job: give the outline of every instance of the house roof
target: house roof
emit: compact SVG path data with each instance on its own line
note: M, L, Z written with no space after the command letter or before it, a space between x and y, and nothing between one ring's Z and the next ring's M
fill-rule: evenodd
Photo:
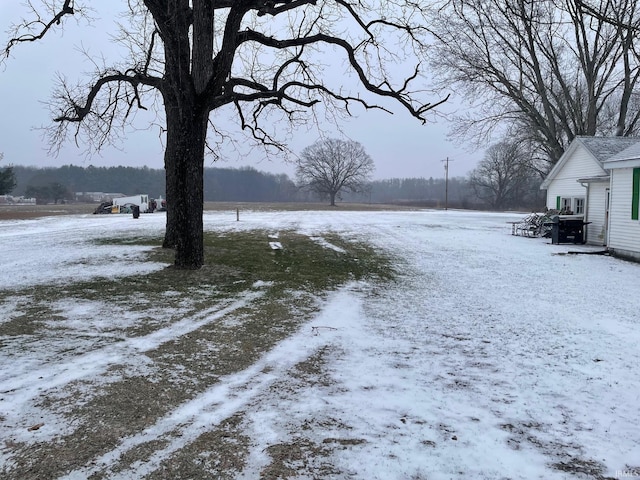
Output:
M577 136L572 142L541 184L541 189L546 189L578 147L583 146L591 156L603 169L603 175L605 169L604 162L608 159L628 148L636 144L640 143L640 138L634 137L605 137L583 136Z
M605 168L609 169L614 168L636 167L640 166L640 139L636 139L638 140L632 145L610 157L604 163Z
M603 162L608 159L631 146L640 142L640 138L632 137L588 137L577 137L576 139L581 141L584 146L589 150L597 161L602 165Z

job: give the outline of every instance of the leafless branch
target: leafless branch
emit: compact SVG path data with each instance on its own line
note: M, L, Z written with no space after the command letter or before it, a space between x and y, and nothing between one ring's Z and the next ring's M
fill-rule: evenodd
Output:
M60 25L65 16L73 16L76 12L74 9L74 0L65 0L58 10L54 10L52 17L43 18L32 4L30 0L27 4L35 17L33 20L26 20L20 24L14 26L13 29L15 36L9 40L4 50L4 58L9 57L12 50L15 46L21 43L35 42L43 38L53 28ZM27 33L19 33L23 31Z
M454 86L476 108L468 118L458 118L458 122L468 132L485 133L500 125L505 129L518 125L523 129L533 131L548 153L551 162L555 162L562 154L566 145L577 135L593 135L611 132L627 135L632 133L631 126L636 127L637 110L630 109L632 93L639 79L640 61L633 48L632 32L639 13L637 0L614 0L586 6L586 2L574 0L563 2L544 0L538 2L487 0L447 0L440 3L438 13L431 25L437 39L433 65L442 86ZM616 21L606 22L607 16Z

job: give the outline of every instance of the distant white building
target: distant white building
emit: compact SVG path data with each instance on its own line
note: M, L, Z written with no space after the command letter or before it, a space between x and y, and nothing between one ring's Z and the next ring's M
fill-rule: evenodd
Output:
M36 205L36 198L26 198L22 196L16 197L9 195L0 195L0 204L21 205Z
M125 195L121 193L90 192L75 192L75 197L76 201L82 201L101 202L99 203L113 201L113 199L118 198L125 197Z

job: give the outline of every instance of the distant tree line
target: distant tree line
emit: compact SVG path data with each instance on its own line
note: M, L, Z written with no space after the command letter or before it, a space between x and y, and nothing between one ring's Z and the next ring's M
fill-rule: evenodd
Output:
M373 181L371 185L371 201L375 203L396 203L440 208L445 206L445 192L446 186L444 177L435 179L432 177L427 179L423 178L397 178ZM448 180L447 206L453 208L482 208L482 206L472 198L468 183L464 177L453 177Z
M395 204L433 208L453 208L487 210L524 210L529 211L542 208L545 202L545 192L538 189L542 181L530 176L527 184L514 192L512 196L503 197L500 204L496 205L492 198L487 197L484 191L480 191L471 181L471 177L454 177L449 179L445 205L445 178L396 178L373 181L369 187L369 191L358 194L343 194L343 201Z
M12 195L31 197L44 194L53 188L59 189L61 185L66 191L65 200L71 200L76 192L98 192L121 193L127 195L139 193L148 193L153 196L163 195L165 191L164 174L162 170L144 168L122 167L97 167L91 166L85 167L70 165L59 167L53 167L43 168L16 166L13 167L17 183ZM52 197L47 201L53 201Z
M159 169L124 167L98 167L92 166L84 167L68 165L55 168L42 168L14 166L13 169L17 184L12 194L18 196L35 197L47 204L56 200L72 200L77 192L92 192L121 193L125 195L131 195L144 192L154 198L161 196L166 197L166 187L164 170ZM298 201L296 185L286 175L278 175L260 172L252 168L233 169L229 168L206 168L205 171L204 200L209 201L283 202L288 201Z
M44 168L13 166L12 171L17 185L11 193L15 196L36 197L39 203L55 203L74 200L76 192L99 192L128 194L147 193L153 198L165 197L165 175L162 169L123 167L84 167L68 165L62 167ZM257 202L309 202L318 201L319 197L307 189L300 189L286 174L272 174L248 167L239 169L227 168L206 168L204 175L204 201ZM518 180L517 186L506 193L501 189L499 200L486 185L477 185L478 171L483 164L481 161L479 167L467 177L453 177L448 180L447 207L452 208L464 208L502 210L511 209L532 210L544 206L544 192L539 190L540 178L528 173L526 181ZM355 193L343 192L339 201L350 202L396 204L426 207L445 208L445 178L430 178L396 178L371 181L365 190Z
M52 182L48 184L36 186L30 185L25 189L24 197L29 198L35 198L37 204L45 204L53 202L55 204L62 203L66 203L75 199L74 193L70 191L67 187L58 182Z

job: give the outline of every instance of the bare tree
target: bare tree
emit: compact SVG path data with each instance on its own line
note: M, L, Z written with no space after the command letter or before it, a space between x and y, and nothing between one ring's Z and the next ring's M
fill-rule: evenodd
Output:
M165 165L169 205L164 246L176 248L175 265L181 268L199 268L203 263L203 161L207 147L213 148L224 132L217 128L212 113L221 110L234 114L238 125L258 143L282 151L286 145L278 136L282 120L294 125L321 114L320 104L332 115L350 115L354 108L389 110L388 103L375 103L375 98L389 98L420 121L439 103L424 103L420 66L424 63L426 42L425 13L418 2L407 3L394 0L327 1L311 0L121 0L128 13L128 24L123 23L115 39L126 48L127 56L119 65L96 65L94 76L78 86L61 80L53 106L55 123L50 137L54 147L70 137L99 149L112 140L118 122L127 122L136 109L146 108L160 95L166 131ZM39 40L70 17L86 13L81 0L42 0L42 10L31 4L33 20L18 24L4 54L8 56L19 43ZM330 69L341 68L339 80L331 81Z
M448 0L441 3L432 23L436 40L433 64L441 81L449 86L453 84L477 109L465 117L458 117L457 134L474 138L484 143L495 129L500 128L510 136L519 138L543 153L547 163L546 170L559 159L567 145L578 135L616 134L625 136L637 133L640 114L640 104L633 94L640 76L640 63L633 45L633 21L639 14L638 0L611 0L594 3L598 16L586 11L581 0ZM607 17L617 18L618 23L606 22Z
M336 139L324 139L319 141L304 149L296 163L296 179L299 187L311 190L315 193L329 198L331 206L335 206L336 197L340 198L340 191L357 192L363 192L369 183L375 166L373 161L360 143L353 141L347 141Z
M469 174L469 183L478 198L497 210L503 209L510 206L515 206L522 201L525 193L525 188L535 176L535 172L531 167L531 158L524 150L518 141L504 141L493 145L487 149L484 159L480 161L477 167Z

